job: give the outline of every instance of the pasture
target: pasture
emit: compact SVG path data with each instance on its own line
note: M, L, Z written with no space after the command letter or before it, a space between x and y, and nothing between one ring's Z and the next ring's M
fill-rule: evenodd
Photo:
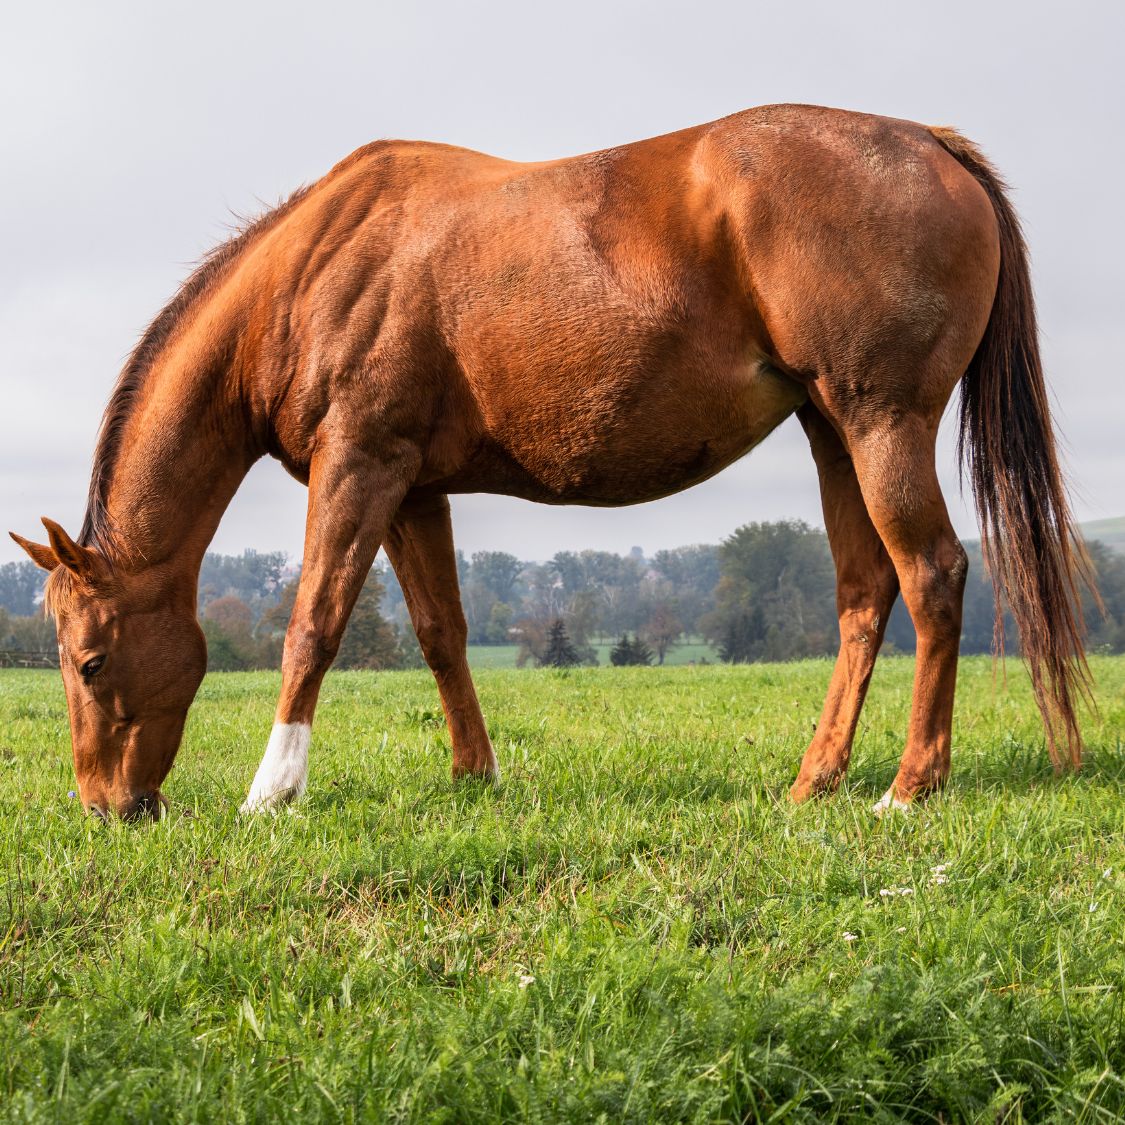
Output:
M309 795L296 811L241 822L236 814L269 732L280 677L274 674L211 675L204 683L166 790L173 812L155 827L99 826L78 813L65 704L57 673L0 671L0 1116L7 1120L414 1121L1118 1120L1125 1110L1125 658L1094 659L1100 715L1087 721L1088 765L1078 777L1054 778L1022 667L1009 660L1006 686L983 657L963 661L954 730L954 772L948 790L911 815L876 820L868 810L892 779L906 728L912 660L881 661L862 722L849 785L833 800L792 808L784 799L819 710L830 664L541 671L478 670L476 679L505 780L499 789L448 781L448 740L429 673L329 675L314 729Z

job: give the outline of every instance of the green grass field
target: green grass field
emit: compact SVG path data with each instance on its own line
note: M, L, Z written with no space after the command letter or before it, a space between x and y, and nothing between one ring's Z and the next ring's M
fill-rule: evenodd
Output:
M892 778L905 731L912 661L894 657L879 664L848 785L835 799L793 809L783 800L820 704L830 665L478 672L479 687L506 780L498 789L448 781L448 744L432 682L426 673L330 675L314 732L310 793L297 811L240 822L236 814L269 730L278 680L274 674L220 674L205 681L167 790L173 815L148 829L88 822L66 791L73 788L65 704L57 674L0 672L0 1118L21 1121L710 1121L714 1120L1119 1121L1125 1109L1125 657L1095 660L1101 715L1088 723L1088 766L1078 777L1053 778L1022 670L1010 661L1006 689L983 658L964 661L958 700L953 781L919 812L877 821L868 810Z

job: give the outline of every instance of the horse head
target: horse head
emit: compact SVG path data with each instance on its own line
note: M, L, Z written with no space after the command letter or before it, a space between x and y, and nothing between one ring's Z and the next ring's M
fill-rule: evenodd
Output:
M102 818L113 812L125 819L159 818L166 801L158 789L175 759L188 709L206 669L206 645L195 615L194 595L173 580L171 569L155 565L130 574L125 568L116 569L102 552L76 543L58 524L44 518L50 545L37 544L12 533L12 537L40 567L51 572L46 587L46 608L55 615L61 668L70 718L75 769L84 808Z

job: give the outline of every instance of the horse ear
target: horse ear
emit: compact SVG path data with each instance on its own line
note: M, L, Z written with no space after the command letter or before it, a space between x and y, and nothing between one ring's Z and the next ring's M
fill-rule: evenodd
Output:
M47 571L52 571L60 564L58 558L52 548L26 539L14 532L9 532L10 537L23 549L38 566Z
M104 574L104 566L101 556L95 551L77 544L58 523L43 516L42 521L48 533L51 548L58 562L78 577L89 582L101 578Z

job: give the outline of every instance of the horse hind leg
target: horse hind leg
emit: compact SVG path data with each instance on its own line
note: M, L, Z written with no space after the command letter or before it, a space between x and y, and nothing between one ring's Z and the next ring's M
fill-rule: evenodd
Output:
M849 446L863 498L872 521L894 565L917 635L916 663L910 721L906 745L895 781L876 807L877 812L889 807L901 807L943 785L950 771L951 728L967 565L967 557L952 527L937 478L934 454L939 411L892 415L892 421L849 438Z
M818 470L826 529L836 568L836 593L840 635L839 652L818 725L789 794L797 802L819 795L835 792L848 767L856 728L888 618L899 589L898 578L890 558L868 514L850 456L830 422L810 403L797 414L807 435Z
M467 628L460 597L448 498L440 497L405 502L393 522L384 545L399 580L423 654L436 679L453 749L452 772L454 778L477 777L499 780L499 771L467 662Z

